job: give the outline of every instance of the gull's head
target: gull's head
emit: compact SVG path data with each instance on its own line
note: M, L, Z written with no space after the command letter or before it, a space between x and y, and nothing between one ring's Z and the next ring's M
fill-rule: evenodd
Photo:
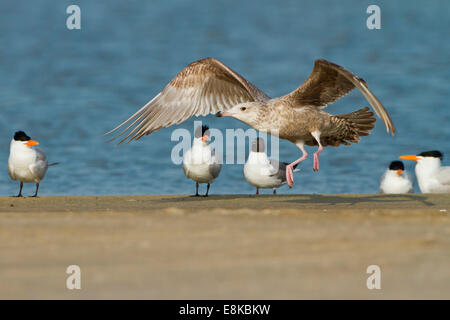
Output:
M254 127L256 125L259 113L261 109L259 102L247 102L236 105L227 111L223 111L216 113L216 117L224 117L228 116L239 120L249 125Z
M38 145L40 144L36 141L32 140L31 139L25 132L21 131L17 131L14 136L12 141L12 145L13 144L17 146L23 146L27 148L31 148L33 146Z
M209 127L206 125L201 125L203 126L199 126L195 129L194 136L194 141L199 143L206 144L208 143L209 139L209 133L210 135Z
M433 151L429 151L423 152L417 155L408 155L400 156L401 159L416 161L418 165L430 167L433 167L440 166L441 161L443 158L443 154L439 151L435 150Z
M399 161L394 161L392 162L391 162L389 167L389 171L394 172L399 176L401 176L404 170L404 166L403 162Z

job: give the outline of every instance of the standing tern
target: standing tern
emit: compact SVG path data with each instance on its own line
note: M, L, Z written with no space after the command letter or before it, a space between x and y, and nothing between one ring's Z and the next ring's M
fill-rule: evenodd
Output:
M413 180L410 174L406 171L405 171L403 162L399 161L393 161L383 175L381 179L380 186L380 192L387 194L392 194L413 193Z
M206 58L189 64L169 82L164 89L128 119L106 134L112 133L122 128L116 137L126 134L120 142L137 140L146 135L165 127L180 123L192 116L206 115L214 112L218 116L231 116L258 130L274 134L295 144L303 152L302 157L286 166L286 176L289 186L293 185L293 166L306 159L308 155L304 147L317 145L318 149L314 154L314 171L319 169L318 155L322 152L324 146L357 143L361 136L369 135L376 120L371 112L366 108L347 114L333 115L323 111L322 108L346 95L355 88L358 88L384 123L388 131L395 133L395 128L389 115L381 103L369 89L365 81L342 67L325 60L316 60L312 72L304 83L289 94L272 99L244 78L221 62L213 58Z
M286 167L289 163L280 162L276 160L268 158L265 149L264 139L258 138L252 142L252 148L247 161L244 166L243 172L246 179L250 184L256 187L256 194L259 194L259 188L272 188L274 196L276 193L276 188L286 184Z
M186 177L196 181L196 192L195 196L199 196L198 192L199 184L207 183L207 190L205 196L207 198L210 188L210 184L219 176L222 166L219 158L208 143L209 137L209 128L206 126L198 126L195 131L192 148L183 155L183 169Z
M33 140L23 131L17 131L10 143L10 153L8 163L8 172L11 179L20 181L20 189L17 197L22 197L22 190L24 181L27 183L32 182L36 183L36 187L35 194L31 197L37 197L40 182L42 181L49 166L55 165L58 163L48 164L45 153L38 149L34 149L31 147L38 145L39 143Z
M417 155L406 155L399 157L402 159L416 161L415 171L421 193L450 193L450 166L441 166L441 161L443 158L443 154L439 151L426 151L428 152L423 152Z

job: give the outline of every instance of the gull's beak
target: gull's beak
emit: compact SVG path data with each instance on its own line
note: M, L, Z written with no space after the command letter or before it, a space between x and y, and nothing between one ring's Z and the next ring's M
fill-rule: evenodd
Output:
M34 145L39 145L39 142L32 140L30 140L25 143L24 144L29 147L36 146Z
M215 116L218 117L233 116L233 113L231 113L224 111L220 111L216 113Z
M202 135L201 141L204 142L209 140L209 136L208 135L204 135L203 137Z
M403 172L403 170L399 169L397 171L397 175L399 175L400 176Z
M398 157L401 159L408 160L416 161L421 160L415 155L406 155Z

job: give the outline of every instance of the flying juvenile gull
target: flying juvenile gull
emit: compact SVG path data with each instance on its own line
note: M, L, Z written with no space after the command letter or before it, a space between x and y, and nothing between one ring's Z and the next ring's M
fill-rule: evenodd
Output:
M442 166L441 162L443 158L443 154L439 151L429 151L423 152L417 155L407 155L399 157L402 159L416 161L415 171L421 193L450 193L450 166Z
M257 138L252 143L252 148L247 161L244 166L243 172L246 179L250 184L256 187L256 194L259 194L259 188L273 188L273 194L276 195L276 188L280 187L286 183L286 167L288 163L278 161L273 159L269 159L265 151L265 144L263 139Z
M221 62L213 58L206 58L190 64L174 77L163 90L132 116L107 134L123 129L116 137L126 134L120 142L136 140L164 127L180 123L190 117L215 113L219 116L231 116L258 130L274 134L297 145L303 153L302 157L287 166L286 175L289 186L293 184L293 166L306 159L305 145L318 145L318 150L314 154L314 169L319 170L318 154L328 145L335 146L359 142L360 136L369 135L375 120L372 113L365 108L352 113L334 116L321 110L328 104L334 102L348 93L354 88L358 88L384 123L388 131L395 133L395 128L387 112L378 99L372 94L364 80L341 67L325 60L316 60L312 73L305 82L289 94L276 98L271 98Z
M32 140L24 131L19 131L15 133L10 145L10 153L8 161L8 172L11 179L20 181L20 189L17 197L22 197L23 182L32 182L36 183L36 187L35 194L31 197L37 197L40 183L43 179L49 166L53 166L59 163L48 164L46 156L44 152L38 149L31 148L40 144L36 141Z
M208 144L209 136L209 130L208 126L200 126L195 129L192 148L185 153L183 157L183 169L186 177L196 181L196 192L195 196L199 196L198 191L199 183L207 183L207 190L205 196L206 198L208 196L210 185L219 175L221 170L221 165L219 157L216 154L214 149Z
M413 193L413 181L411 175L406 171L405 171L403 162L399 161L391 161L389 168L385 172L382 177L380 183L380 192L387 194L392 194Z

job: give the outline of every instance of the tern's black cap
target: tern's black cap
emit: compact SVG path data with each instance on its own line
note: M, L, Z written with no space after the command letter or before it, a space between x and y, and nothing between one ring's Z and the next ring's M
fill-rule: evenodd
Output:
M28 141L32 139L24 132L22 131L17 131L16 133L15 131L14 140L17 141Z
M209 127L206 125L201 125L203 126L198 126L195 130L194 134L195 138L200 138L204 136L206 134L204 133L209 134Z
M418 155L418 156L427 157L431 157L443 159L443 154L439 151L435 150L433 151L429 151L423 152L419 154Z
M265 152L265 143L263 139L261 138L256 138L252 143L252 152Z
M390 170L404 170L404 166L403 162L399 161L395 161L391 162L391 163L389 167Z

